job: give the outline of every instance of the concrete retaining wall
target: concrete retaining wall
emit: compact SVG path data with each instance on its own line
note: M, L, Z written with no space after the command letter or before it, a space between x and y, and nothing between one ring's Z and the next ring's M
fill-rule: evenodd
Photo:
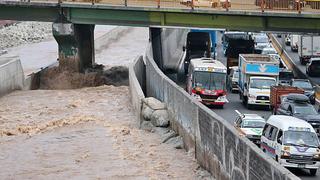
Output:
M14 90L22 89L23 88L24 80L24 75L23 71L19 57L16 56L12 57L0 58L0 97Z
M183 137L184 144L187 150L194 149L197 161L203 167L212 173L216 179L231 179L235 180L250 179L267 179L278 180L300 179L278 164L272 159L268 157L259 149L247 139L239 136L234 127L227 122L212 111L194 99L166 76L163 73L157 66L153 59L151 43L145 57L146 65L146 88L147 96L152 96L166 103L167 104L173 128Z
M143 89L145 82L145 67L142 56L140 56L135 59L133 63L129 65L129 79L130 95L132 106L135 112L137 122L139 126L140 126L142 118L141 117L142 103L142 99L145 98L144 94Z

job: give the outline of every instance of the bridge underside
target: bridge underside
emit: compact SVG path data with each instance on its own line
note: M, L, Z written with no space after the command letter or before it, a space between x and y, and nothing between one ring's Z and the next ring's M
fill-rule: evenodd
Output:
M179 27L221 28L231 30L252 31L274 31L297 32L303 32L318 33L320 28L320 14L314 14L270 13L252 12L252 13L237 11L232 11L224 12L218 11L177 9L126 7L100 5L80 4L34 3L13 2L9 3L0 3L0 19L27 21L40 21L59 22L60 14L63 14L69 22L79 24L96 24L113 25L136 26Z

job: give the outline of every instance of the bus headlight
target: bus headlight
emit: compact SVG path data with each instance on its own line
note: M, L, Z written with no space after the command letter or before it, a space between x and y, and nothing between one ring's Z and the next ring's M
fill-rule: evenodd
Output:
M281 153L281 157L282 159L286 159L290 158L290 152L282 150Z
M201 97L200 96L200 95L193 93L191 94L192 96L193 97L199 101L202 101Z
M313 159L318 160L316 161L320 161L320 154L315 154L314 156L313 154Z
M226 95L222 96L219 96L216 101L223 102L229 103L227 102L229 102L226 97Z

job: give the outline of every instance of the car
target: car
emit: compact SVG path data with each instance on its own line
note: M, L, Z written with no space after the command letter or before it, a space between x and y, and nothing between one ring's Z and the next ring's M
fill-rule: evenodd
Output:
M261 54L268 55L277 55L278 54L276 50L272 47L271 46L269 47L263 48L261 52Z
M293 116L306 121L312 125L316 132L319 137L320 135L320 114L315 110L314 106L309 103L309 99L306 95L293 93L289 93L285 98L284 96L279 107L276 111L276 115L282 115Z
M290 85L291 78L292 79L294 78L294 74L292 70L289 70L285 68L280 68L279 75L279 85Z
M260 54L264 48L268 47L272 47L271 46L269 39L267 35L263 33L259 34L255 34L254 37L255 46L254 49L255 53L256 53Z
M266 120L262 117L256 114L243 114L236 110L236 112L238 115L234 123L235 128L238 130L239 134L244 136L246 137L255 144L259 146L260 146L260 140L263 128L266 122Z
M239 76L239 71L238 66L234 66L230 67L230 74L229 72L227 83L228 81L228 86L230 90L232 93L239 90L238 84Z
M309 63L307 64L306 69L306 74L312 77L315 76L320 76L320 58L311 58Z
M268 119L263 129L261 140L261 150L276 161L282 166L289 168L308 169L311 176L315 176L320 165L320 157L319 152L320 150L319 141L316 134L314 130L310 124L298 118L280 115L271 115Z
M291 39L289 35L286 35L285 40L285 45L290 46L291 44Z
M290 83L291 86L300 88L304 90L305 92L304 94L309 97L311 103L314 104L315 104L315 87L312 86L311 82L307 79L292 79Z

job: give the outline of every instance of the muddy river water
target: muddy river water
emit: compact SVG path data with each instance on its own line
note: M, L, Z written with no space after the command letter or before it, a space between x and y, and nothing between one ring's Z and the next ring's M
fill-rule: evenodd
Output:
M197 165L192 155L187 153L183 150L178 150L167 144L162 144L158 134L138 129L130 105L127 86L116 87L112 86L102 86L73 90L51 90L17 91L0 99L0 177L7 179L134 179L165 179L169 178L188 179L195 179Z

